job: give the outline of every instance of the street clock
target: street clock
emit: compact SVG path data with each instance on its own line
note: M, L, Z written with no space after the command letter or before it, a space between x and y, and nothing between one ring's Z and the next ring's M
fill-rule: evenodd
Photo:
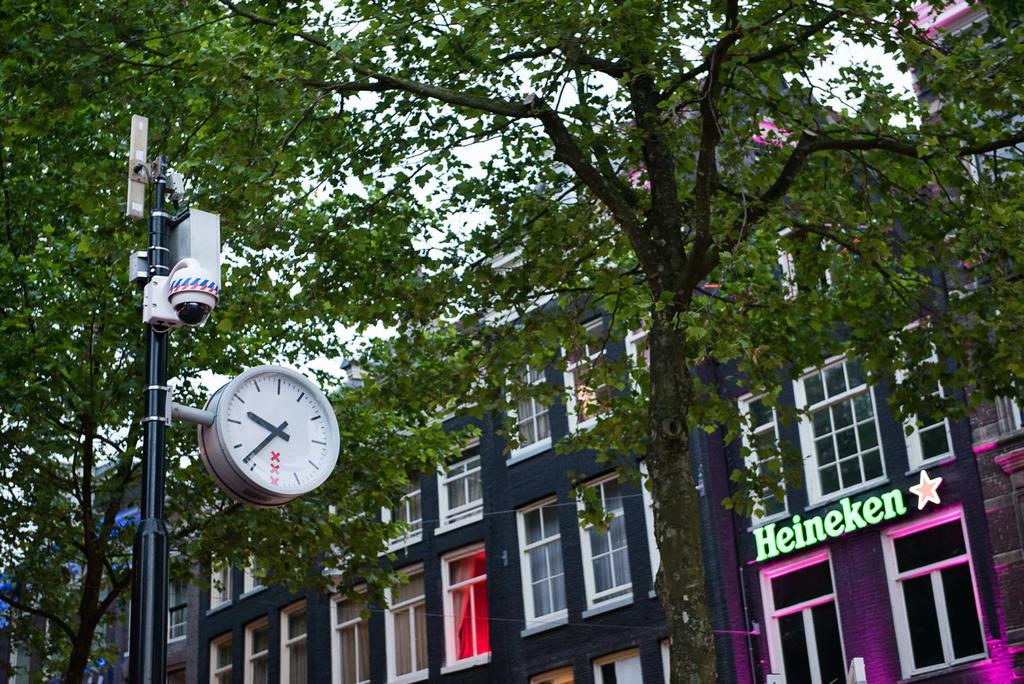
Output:
M259 366L246 371L226 384L211 396L204 410L214 415L211 424L199 426L199 442L201 457L208 471L222 489L235 499L248 504L266 507L279 506L315 489L327 479L337 462L340 441L338 424L332 407L318 386L294 370L275 366Z

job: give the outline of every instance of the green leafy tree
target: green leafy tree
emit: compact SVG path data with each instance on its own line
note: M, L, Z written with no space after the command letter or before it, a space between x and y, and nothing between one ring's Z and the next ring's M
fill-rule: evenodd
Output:
M662 567L657 582L670 625L672 682L715 682L715 661L700 553L698 500L688 454L691 430L724 427L731 438L745 427L700 370L725 363L743 385L774 400L779 380L836 353L857 354L875 381L906 371L893 402L902 414L962 413L968 406L933 396L937 381L952 392L970 385L973 398L1012 392L1024 368L1015 335L1024 316L1014 264L1021 262L1020 164L1021 36L1010 4L988 3L988 19L957 37L919 30L911 3L782 1L687 3L436 2L240 3L223 1L185 4L171 15L163 7L94 5L31 11L4 31L30 31L5 58L5 82L16 81L38 115L20 120L51 127L55 111L89 112L78 132L123 130L128 103L167 126L161 145L195 180L194 195L231 218L243 296L278 306L272 317L253 304L225 310L203 334L254 331L254 345L288 344L329 355L337 346L311 341L310 330L333 330L334 323L391 326L399 335L369 350L376 401L388 401L383 419L358 414L373 427L428 430L429 418L457 406L507 415L516 397L596 403L598 423L558 448L592 447L612 463L643 455L650 473ZM925 102L894 90L877 68L856 62L822 75L814 69L844 42L869 46L921 71ZM523 381L526 367L561 368L589 340L580 320L596 311L606 319L582 393ZM649 365L599 354L608 340L645 329ZM739 471L730 505L747 514L766 483L757 473ZM193 367L224 367L223 353L247 355L240 340L212 342ZM267 516L306 513L311 527L323 512L300 504ZM791 255L796 275L779 278L779 255ZM439 448L419 454L424 471L444 456ZM798 485L801 468L775 468ZM383 461L397 483L408 470ZM254 531L261 513L237 517Z

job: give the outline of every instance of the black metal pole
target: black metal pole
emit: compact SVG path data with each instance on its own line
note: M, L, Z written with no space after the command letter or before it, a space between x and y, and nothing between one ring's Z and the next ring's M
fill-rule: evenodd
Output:
M129 684L164 683L166 671L167 590L168 543L164 517L165 466L166 446L167 356L168 330L149 324L146 331L146 359L144 397L143 438L144 454L142 466L141 520L134 538L129 664ZM153 202L149 216L149 240L148 251L149 277L167 275L169 268L168 236L170 217L165 210L166 181L165 176L166 159L160 156L156 165Z

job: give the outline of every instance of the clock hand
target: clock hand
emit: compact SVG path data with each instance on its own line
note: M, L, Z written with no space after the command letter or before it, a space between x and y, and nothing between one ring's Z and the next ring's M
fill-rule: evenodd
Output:
M291 437L282 430L287 424L287 422L283 423L281 427L276 427L269 422L250 411L246 415L252 420L268 430L273 434L280 436L283 440L288 441Z
M261 450L270 443L273 439L279 435L288 424L286 420L278 427L273 429L274 431L272 432L246 456L243 459L243 463L247 463Z

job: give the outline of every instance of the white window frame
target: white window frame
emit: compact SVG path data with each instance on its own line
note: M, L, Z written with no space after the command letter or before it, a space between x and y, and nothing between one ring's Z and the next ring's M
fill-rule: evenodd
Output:
M332 657L333 684L341 684L342 680L343 655L341 647L341 633L346 630L354 630L355 634L354 642L356 651L354 655L355 660L356 684L370 684L370 672L361 673L359 665L361 655L359 634L361 630L367 634L367 644L369 644L369 621L361 616L341 622L338 621L338 605L352 600L341 594L332 598L331 607L332 639L331 643ZM363 596L363 602L365 606L366 586L355 587L355 591Z
M784 667L779 618L798 613L803 613L804 627L812 684L823 684L818 666L818 655L813 620L809 609L828 603L834 603L839 628L840 648L843 655L843 662L846 663L845 646L842 630L842 619L836 591L835 577L829 550L827 548L780 563L775 564L763 569L760 574L760 580L764 614L769 650L771 673L784 673ZM772 579L818 564L824 562L828 564L832 587L832 592L788 607L777 613L774 606L774 595L772 591Z
M538 616L534 605L532 588L533 582L530 560L530 552L541 547L557 543L561 548L561 526L555 534L532 543L528 543L526 537L526 526L525 519L527 514L551 506L558 506L557 497L550 497L521 508L517 512L518 534L520 553L520 564L526 628L557 622L568 616L568 599L566 595L566 608ZM565 560L563 554L563 569L561 580L565 591ZM541 524L543 533L543 513L541 513Z
M246 596L266 588L264 582L264 578L260 577L260 570L256 566L255 560L251 558L247 567L243 569L243 591L242 596Z
M813 407L819 410L825 409L866 391L872 403L873 418L878 446L881 475L871 480L865 480L848 488L842 488L841 472L838 473L840 478L840 489L826 495L821 492L821 487L812 420L811 416L803 416L799 423L799 431L809 503L812 506L841 499L859 491L870 489L888 481L885 453L880 431L878 410L873 386L865 380L864 389L850 389L834 397L827 398ZM797 379L793 382L796 406L802 409L809 409L803 384L807 378L820 373L833 366L856 360L843 355L828 358L820 366L808 369ZM857 455L858 459L863 470L862 454Z
M660 551L658 547L655 534L654 511L654 505L652 492L649 488L650 478L647 466L645 461L640 461L638 465L641 477L641 489L644 508L647 537L652 575L652 582L655 589L657 588L656 581L661 562Z
M670 681L670 639L665 639L660 642L660 653L661 657L664 683L668 684Z
M905 679L950 668L961 664L985 659L989 657L984 615L979 602L980 596L962 507L958 505L941 511L937 514L887 528L882 535L883 554L895 627L902 674ZM945 662L919 669L914 667L912 645L909 634L909 625L901 581L931 574L933 594ZM958 659L954 655L943 585L940 574L943 568L966 563L969 570L981 634L982 653ZM894 539L911 535L959 519L966 553L901 573L897 569Z
M423 517L422 480L418 476L409 483L409 490L405 492L398 503L398 506L407 506L410 499L414 496L420 496L420 508L419 529L407 530L405 534L389 541L386 553L413 545L421 541L423 536L424 521ZM381 518L383 522L392 522L393 514L391 508L381 508Z
M425 606L426 602L426 587L425 581L422 595L391 605L395 589L389 591L389 606L385 616L386 642L389 646L386 650L387 656L387 675L389 684L402 684L424 680L429 676L429 656L420 669L400 676L396 675L396 657L397 653L394 626L397 614L403 614L399 619L407 619L409 623L410 643L410 654L414 663L416 656L417 644L415 618L415 607L421 604ZM423 567L421 563L401 570L408 578L417 575L423 575Z
M451 584L450 571L450 565L485 550L484 544L476 544L442 556L441 568L442 572L442 589L444 602L445 646L446 653L445 664L450 668L455 667L459 669L489 662L491 658L490 644L488 641L488 650L466 658L455 659L455 612L452 592L482 583L486 586L488 576L485 568L484 574L455 584ZM468 595L471 606L474 602L473 593L469 591ZM476 618L476 612L474 607L471 614ZM488 612L490 609L490 601L488 601ZM474 641L477 636L474 630Z
M182 581L170 581L168 584L168 602L167 606L168 614L168 627L167 631L168 639L168 643L180 642L187 638L188 613L188 597L189 583ZM172 603L173 594L172 590L176 585L180 586L184 592L177 598L182 599L177 603ZM183 619L179 622L174 622L172 619L175 609L184 608L181 612ZM181 627L181 634L174 635L175 628Z
M230 676L233 671L233 635L230 631L210 640L209 645L210 669L210 675L209 680L211 684L215 684L219 681L218 676L224 674L229 675L228 679L230 682ZM217 663L217 656L219 648L226 643L232 647L232 655L227 665L218 668Z
M448 467L439 469L437 480L439 493L440 522L435 531L436 535L481 520L483 516L484 495L482 477L482 457L478 447L480 441L476 440L463 451L463 457L452 463ZM454 508L449 507L448 485L458 481L462 481L474 474L480 474L480 498L476 500ZM477 462L475 467L454 475L450 472L454 468L465 465L475 458ZM467 451L472 455L466 456Z
M931 465L945 461L954 457L951 432L948 418L944 417L941 422L942 428L937 427L938 423L923 428L927 431L942 429L945 431L947 451L928 458L924 458L920 430L917 425L917 415L908 417L904 424L904 428L908 428L912 431L906 435L906 445L910 472L914 472ZM940 398L945 398L945 391L940 382L935 390ZM906 371L896 373L897 384L901 383L906 376ZM937 355L933 353L924 363L938 363Z
M630 581L600 592L596 592L593 562L593 552L590 541L590 531L593 526L589 524L580 528L581 547L587 604L588 609L618 600L632 599L633 578L633 570L629 566ZM607 508L603 485L607 483L618 479L618 473L612 473L607 476L588 482L585 486L589 488L598 488L598 495L603 509L607 512ZM624 524L626 531L626 545L627 567L629 554L628 545L628 525ZM625 520L625 503L623 499L621 515ZM583 501L578 501L578 509L582 511L584 507ZM603 534L611 534L609 529Z
M210 608L211 610L220 606L230 604L232 600L232 566L226 562L215 561L211 564L210 587Z
M269 669L270 646L269 631L269 622L267 618L263 618L250 623L245 626L244 673L244 680L245 684L254 684L254 664L257 660L264 659ZM254 633L261 629L266 629L268 633L268 642L266 650L255 653L252 652Z
M547 436L528 444L524 444L519 429L520 422L518 414L519 398L509 395L508 400L511 407L509 414L515 422L516 438L518 446L510 451L508 461L512 463L520 461L550 449L552 445L552 434L550 418L550 406L542 405L538 399L528 398L534 410L530 419L539 423L538 415L543 412L542 418L547 424ZM528 375L538 370L527 366L526 371L527 381L530 386L540 385L546 383L546 374L544 369L539 370L539 377L531 380Z
M639 648L630 649L602 656L593 660L593 674L595 684L605 684L601 672L602 666L621 661L635 659L638 665L641 669L641 678L642 676L642 663Z
M1016 431L1024 427L1024 415L1022 415L1021 404L1017 400L1012 397L997 397L995 403L999 433L1004 434Z
M310 671L310 657L308 637L309 631L309 612L306 600L300 600L282 609L280 613L280 676L282 684L305 684L305 682L291 682L289 667L290 662L289 653L290 649L300 643L306 644L307 678ZM290 617L297 613L306 613L306 630L300 637L289 637L288 630Z
M575 363L568 363L563 376L564 387L568 390L566 407L569 431L573 432L592 428L596 423L600 412L580 422L577 410L576 385L574 375L575 369L584 364L589 364L592 371L595 367L594 362L599 360L606 354L607 350L603 348L595 352L585 354L583 358ZM580 344L585 352L590 339L598 339L591 337L591 331L596 328L600 330L602 338L607 335L604 319L600 316L584 323L584 334ZM562 351L568 360L573 350L567 349ZM603 385L594 389L600 389Z
M788 517L788 492L782 498L782 510L774 514L762 516L753 511L751 518L752 525L756 527ZM760 459L755 447L750 440L751 435L744 428L741 438L742 445L747 448L749 452L745 459L745 464L748 469L755 469L759 467ZM755 395L748 393L737 399L739 413L746 424L750 419L750 405L755 402L764 399L765 395ZM777 412L775 407L770 407L772 412L771 428L774 432L777 445L780 438ZM767 423L754 431L754 437L758 436L767 431ZM786 490L785 480L780 485Z
M631 331L626 335L625 342L626 354L632 360L634 364L650 367L650 360L649 356L643 359L640 358L641 349L645 349L648 356L650 352L650 344L644 344L648 338L650 332L646 327L642 327ZM634 388L636 387L635 378L634 380Z

